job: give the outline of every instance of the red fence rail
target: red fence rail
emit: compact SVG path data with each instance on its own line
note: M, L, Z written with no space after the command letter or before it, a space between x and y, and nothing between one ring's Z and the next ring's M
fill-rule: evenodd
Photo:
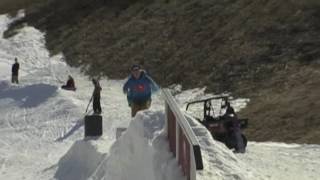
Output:
M168 89L165 89L162 91L165 99L166 115L166 129L169 142L170 149L174 155L177 159L180 166L184 174L188 180L196 180L196 170L203 170L203 165L200 146L198 141L191 127L179 108L176 102Z

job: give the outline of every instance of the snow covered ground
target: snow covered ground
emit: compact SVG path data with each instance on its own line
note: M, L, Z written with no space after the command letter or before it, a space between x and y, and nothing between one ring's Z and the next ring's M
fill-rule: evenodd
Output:
M155 95L151 109L137 114L133 120L130 116L130 110L121 89L124 81L118 80L102 79L103 136L98 139L84 139L84 130L82 120L93 89L90 80L77 69L70 68L65 64L63 54L51 57L45 47L44 34L32 27L26 26L16 35L9 39L3 39L2 34L7 28L8 24L16 18L10 18L5 15L0 15L0 138L0 179L17 180L53 179L64 180L100 179L113 180L184 180L176 161L168 150L168 145L163 131L164 123L163 102L159 93ZM198 123L189 119L194 130L200 141L205 169L197 173L200 180L226 180L239 179L244 180L269 179L273 180L286 179L306 179L315 180L320 178L320 145L305 145L274 143L260 143L250 142L246 154L234 154L223 145L213 140L208 132ZM188 100L204 96L203 89L195 89L180 93L176 97L181 106ZM15 57L18 57L21 66L20 75L20 85L14 85L10 84L11 66ZM70 73L74 77L77 88L77 92L65 91L59 88ZM128 127L127 131L116 141L115 135L116 127ZM243 108L245 101L237 101L237 108ZM22 11L16 19L24 15Z

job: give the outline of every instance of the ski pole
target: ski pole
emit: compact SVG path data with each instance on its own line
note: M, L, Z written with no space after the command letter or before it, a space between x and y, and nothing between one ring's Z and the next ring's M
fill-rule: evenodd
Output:
M86 109L85 114L87 113L89 106L93 98L93 97L92 95Z

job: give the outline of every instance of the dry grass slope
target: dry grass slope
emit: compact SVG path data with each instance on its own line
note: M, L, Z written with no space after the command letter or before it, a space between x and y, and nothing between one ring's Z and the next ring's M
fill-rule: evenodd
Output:
M20 9L24 9L29 7L34 6L40 2L48 1L46 0L1 0L0 3L0 14L13 13Z

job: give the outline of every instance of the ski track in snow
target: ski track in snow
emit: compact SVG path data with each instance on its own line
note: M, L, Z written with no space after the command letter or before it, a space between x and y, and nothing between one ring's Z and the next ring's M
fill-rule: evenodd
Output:
M165 141L165 136L159 132L159 127L163 127L163 114L164 106L160 93L154 96L151 110L138 114L138 118L131 120L130 111L122 91L123 80L112 80L105 78L100 81L102 88L101 102L103 113L103 136L97 140L83 140L83 122L84 112L93 90L93 86L90 80L77 69L71 68L66 65L62 53L50 58L45 46L44 34L32 27L26 26L16 35L8 39L0 38L0 162L0 179L20 180L49 179L95 179L124 180L128 179L139 180L185 179L179 171L176 162L168 152L168 146ZM246 154L234 154L221 143L214 141L206 129L192 119L188 119L201 145L205 170L197 172L199 179L204 180L228 179L245 180L268 179L272 180L285 179L304 179L317 180L320 175L320 145L290 145L278 143L260 143L250 142ZM181 106L187 101L208 96L202 88L182 92L175 97ZM10 72L14 57L18 57L21 67L19 80L22 84L16 85L10 85ZM69 73L74 77L77 88L77 92L65 91L59 88L66 79ZM0 15L0 36L6 30L9 23L23 16L22 10L16 18L10 18L5 15ZM130 127L119 140L115 142L115 128ZM237 111L245 106L247 99L233 101ZM150 171L141 173L145 168Z

